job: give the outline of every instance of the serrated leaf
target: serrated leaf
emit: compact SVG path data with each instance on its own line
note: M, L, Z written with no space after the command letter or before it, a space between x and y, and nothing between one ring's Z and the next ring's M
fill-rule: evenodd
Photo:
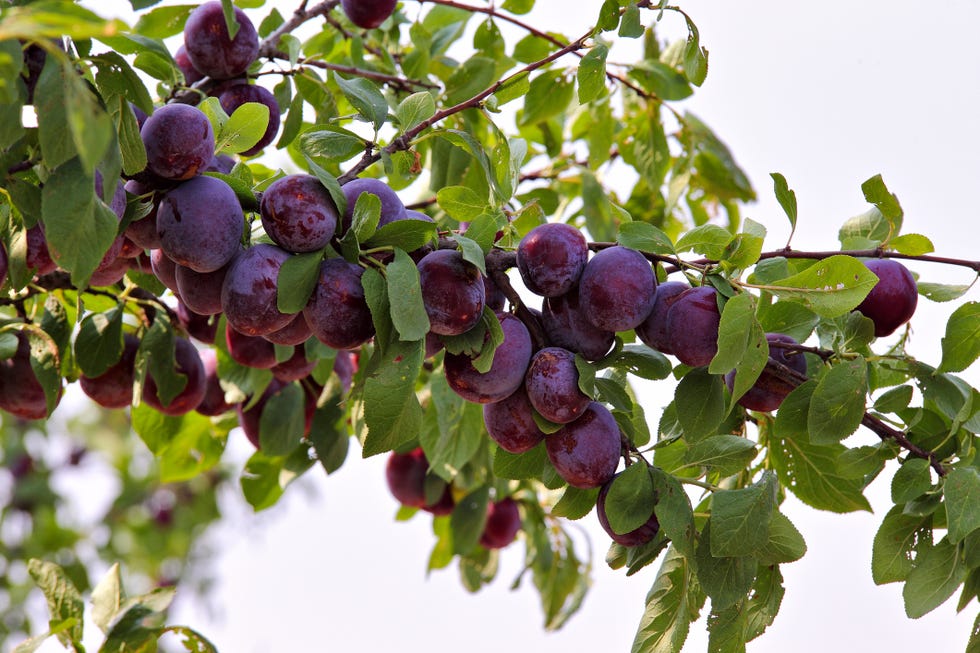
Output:
M468 494L456 504L450 517L454 552L458 554L465 554L471 551L478 543L486 523L489 498L489 487L485 486L476 489Z
M463 235L455 234L451 237L460 245L460 250L464 260L476 266L484 276L487 274L483 248L475 241Z
M756 443L746 438L733 435L715 435L691 444L684 454L683 461L685 466L702 467L708 467L716 471L723 476L733 475L744 469L757 455Z
M769 522L768 541L755 554L761 565L768 566L796 561L805 555L807 548L806 544L801 534L787 517L776 509Z
M391 319L402 340L412 341L423 339L431 326L422 300L418 268L412 259L402 250L396 248L393 261L387 267L388 292L390 303Z
M602 368L610 368L622 371L644 379L653 380L665 379L669 376L672 368L669 361L659 352L643 344L632 343L623 346L619 351L602 359L599 363Z
M351 104L366 121L372 123L375 130L380 129L387 117L388 105L383 95L374 83L362 77L356 77L349 80L343 78L338 73L333 76L342 92Z
M631 648L631 653L680 653L688 635L690 624L697 619L705 598L697 586L691 562L675 548L669 547L653 584L646 598L645 609Z
M688 496L677 479L655 466L650 469L650 474L653 480L657 501L654 511L663 532L671 541L673 546L686 556L693 558L695 551L694 545L696 533L693 510Z
M957 285L953 285L923 282L917 282L917 289L919 294L935 302L948 302L959 298L968 292L973 284Z
M774 183L774 190L777 200L787 216L791 226L790 240L795 231L798 214L796 192L789 188L788 184L784 176L779 173L769 173Z
M769 525L774 507L776 487L775 476L770 472L766 472L759 483L746 488L735 490L720 490L713 493L711 501L711 534L710 549L712 557L737 557L753 555L769 541Z
M296 383L289 383L267 397L259 418L259 437L261 450L268 456L285 456L294 450L303 438L305 429L304 404L304 392Z
M858 356L854 359L842 361L832 367L819 381L813 393L809 409L808 424L811 442L818 445L838 442L854 433L860 425L864 416L867 397L867 365L863 357Z
M358 242L368 241L376 232L380 219L382 206L380 198L375 194L368 192L361 192L355 203L351 229L357 237Z
M980 302L967 302L956 309L948 320L945 334L942 340L942 360L937 371L942 372L953 372L965 370L980 356Z
M773 294L782 299L798 301L822 317L831 318L845 314L855 308L861 303L877 282L877 278L863 263L852 257L841 255L834 255L817 263L800 273L771 283L755 286Z
M574 96L575 84L561 71L548 71L541 74L530 82L530 86L525 98L524 111L518 121L519 125L531 125L546 121L564 112L567 108Z
M93 313L86 316L81 322L74 346L75 358L83 372L90 377L100 376L111 366L118 362L123 352L122 318L124 313L118 307L104 313Z
M41 590L46 599L51 621L64 621L70 619L76 620L75 624L67 630L58 634L59 641L65 646L77 650L81 645L83 634L83 625L84 605L78 590L61 567L54 563L37 559L30 559L27 564L27 569L35 583Z
M956 545L968 535L980 527L980 472L975 468L967 467L953 469L945 478L943 484L944 503L946 511L948 528L949 541Z
M519 454L513 454L499 448L495 449L493 460L493 472L495 476L505 479L522 480L540 477L546 465L550 465L543 441L529 451Z
M252 148L260 141L268 127L270 118L269 107L262 103L256 102L246 102L239 106L228 119L216 137L215 152L219 153L227 151L237 153L244 152Z
M965 578L968 570L962 562L956 546L944 538L940 542L919 552L903 589L903 596L907 615L914 619L919 618L932 611L950 598Z
M297 313L305 308L318 281L322 256L321 251L290 256L281 265L277 279L277 307L279 311L289 314Z
M625 222L620 225L617 241L620 245L644 252L665 255L674 254L674 246L667 234L652 224L634 221L632 222Z
M719 376L710 374L703 368L692 369L678 384L675 393L675 402L678 420L683 428L685 439L691 442L713 434L724 418L726 411L723 380Z
M731 232L717 225L711 224L705 224L688 231L678 240L675 247L677 252L693 251L718 260L723 256L726 245L734 238Z
M917 458L907 458L893 476L891 488L892 501L897 504L913 501L931 488L930 467L928 460Z
M768 362L769 356L769 348L765 333L756 316L756 302L754 296L749 293L740 293L727 301L721 315L718 336L718 351L708 366L708 371L713 374L725 374L733 369L736 370L731 396L732 405L753 386Z
M429 92L418 92L410 95L400 102L395 111L395 114L402 132L406 131L429 119L435 114L436 108L435 102L432 96Z
M562 496L552 509L551 514L558 517L562 517L573 520L581 519L590 513L596 504L599 488L581 489L570 485L565 488Z
M889 240L889 248L900 253L908 255L917 256L927 254L935 251L935 247L929 238L920 234L905 234Z
M107 633L114 615L119 611L124 597L123 592L119 564L115 562L93 589L91 598L92 606L92 620L103 633Z
M364 388L364 416L368 431L363 447L363 453L365 457L387 452L417 437L422 423L422 410L415 392L415 382L421 369L424 353L424 345L421 340L408 342L395 339L390 342L382 356L376 353L377 363L372 358Z
M435 224L427 221L407 219L409 220L396 220L381 227L363 244L365 248L390 247L400 248L408 253L418 249L433 239L437 229Z
M605 87L606 59L609 51L607 46L600 43L591 48L580 61L577 74L578 90L578 104L586 104L602 95Z
M653 514L655 502L653 483L646 464L641 462L629 466L613 480L605 499L605 512L613 531L620 534L626 534L644 525Z
M758 567L758 561L752 556L732 557L716 557L712 555L710 543L712 539L711 531L713 516L704 527L696 552L697 577L701 587L711 599L713 610L722 610L734 604L748 592L755 578Z

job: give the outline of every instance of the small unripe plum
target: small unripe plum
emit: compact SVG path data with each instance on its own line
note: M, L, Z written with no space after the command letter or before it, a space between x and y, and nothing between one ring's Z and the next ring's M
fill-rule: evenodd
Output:
M667 328L667 312L681 293L691 288L687 283L671 281L658 285L655 295L653 307L648 317L634 329L640 340L650 347L665 354L674 354L669 343L669 332Z
M717 342L721 316L717 303L717 291L708 285L687 289L677 297L667 313L667 327L669 348L678 359L686 365L693 367L708 365L717 353Z
M503 500L489 503L486 522L479 541L484 548L491 549L498 549L503 548L513 542L522 525L517 502L513 498L508 497Z
M422 258L418 265L423 302L430 321L430 331L440 335L459 335L473 327L481 319L486 298L486 291L482 274L478 268L464 259L459 251L444 249L431 252Z
M573 226L563 223L547 223L534 228L523 237L518 246L516 254L517 265L524 284L533 293L547 297L559 296L569 291L578 281L588 259L588 247L584 235Z
M203 399L206 392L204 368L198 351L190 341L181 337L177 337L174 342L175 346L174 357L177 371L186 376L186 383L184 389L165 406L158 395L158 386L152 375L148 371L145 381L142 398L149 405L164 414L173 416L186 414L197 407Z
M876 338L889 335L911 319L916 309L918 295L916 282L910 271L902 264L891 259L874 259L864 262L867 267L878 277L879 281L856 309L874 322Z
M212 0L197 7L187 18L183 33L186 52L192 66L203 75L219 80L228 79L244 74L258 55L259 49L258 35L252 22L241 9L235 8L234 12L239 28L234 38L230 38L225 20L221 3L216 0Z
M505 451L516 454L531 450L545 438L545 434L539 428L533 417L532 407L524 387L520 387L509 396L497 402L485 404L483 408L484 422L489 436Z
M597 516L601 526L613 541L625 547L635 547L651 541L657 534L659 530L659 523L651 505L651 516L643 525L625 534L616 533L610 526L606 512L606 499L612 484L619 475L619 473L603 485L597 498Z
M656 286L656 278L650 264L640 252L620 245L601 250L587 263L579 281L579 297L586 316L596 326L607 331L625 331L638 326L649 314L653 305Z
M752 387L736 402L749 410L762 411L769 411L776 410L785 398L796 386L783 380L765 368ZM785 366L805 376L807 369L807 363L803 354L789 349L771 346L774 342L795 345L799 344L795 339L787 335L778 333L767 333L766 338L770 345L769 359ZM730 391L734 386L736 371L732 370L725 377L725 381Z
M532 346L529 332L524 324L516 316L506 313L497 314L504 336L504 340L495 351L493 361L488 372L479 372L472 364L472 359L464 354L455 354L447 353L444 360L445 376L449 385L455 392L468 401L476 403L490 403L502 400L514 392L522 383L531 358Z
M342 7L349 20L357 26L366 29L372 29L378 27L393 13L398 0L341 0Z
M572 486L584 489L599 487L613 477L620 457L621 449L621 434L614 417L602 404L591 402L581 416L545 439L548 456L560 476Z
M338 219L338 211L328 192L315 176L296 174L281 178L272 183L263 194L260 208L263 227L270 238L284 249L299 253L321 250L334 235Z
M590 403L591 399L578 388L579 375L575 363L575 355L567 350L557 347L549 347L536 352L525 375L525 385L529 401L538 413L551 422L565 424L578 418Z
M210 121L200 109L186 104L176 103L164 105L148 117L140 133L147 153L147 170L165 179L184 180L194 177L210 163L215 154L215 136Z

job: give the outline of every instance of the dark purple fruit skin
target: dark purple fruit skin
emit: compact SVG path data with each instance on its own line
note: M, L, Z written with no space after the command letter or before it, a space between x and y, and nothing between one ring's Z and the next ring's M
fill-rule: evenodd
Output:
M260 369L270 369L277 364L274 344L261 337L242 334L232 328L230 324L226 324L226 339L229 356L236 362L244 366Z
M0 242L0 287L6 282L8 272L9 264L6 248Z
M290 254L277 246L266 244L256 244L238 256L226 275L222 290L222 307L228 321L235 330L247 335L265 335L283 328L293 320L296 315L279 312L277 305L278 292L277 287L279 270Z
M592 401L581 416L545 439L548 456L560 476L572 486L584 489L599 487L613 477L620 457L621 449L621 435L614 417L604 406Z
M769 371L764 369L752 387L736 402L749 410L762 411L770 411L778 409L785 397L796 387L788 383ZM802 353L771 346L773 342L799 345L798 341L788 335L777 333L766 333L766 339L770 344L769 359L785 366L805 376L807 369L806 359ZM730 391L733 389L736 371L732 370L725 375L725 381Z
M165 105L156 110L146 121L141 130L141 136L147 152L147 170L161 177L173 180L185 180L195 176L209 164L215 154L215 136L210 122L204 113L195 107L186 104L177 103Z
M380 180L372 178L356 178L342 186L347 205L342 221L342 233L347 231L351 226L357 200L362 193L370 193L376 195L380 200L381 208L378 228L391 222L407 218L404 205L399 197L387 184Z
M140 219L129 223L123 234L142 249L158 249L160 245L160 238L156 228L156 216L162 195L157 194L151 197L148 201L152 203L152 209L147 215ZM124 186L127 192L134 195L141 196L150 193L153 189L136 180L128 180Z
M479 372L472 365L471 358L465 355L446 353L444 361L445 376L450 387L467 401L483 404L497 402L507 397L517 390L522 383L531 358L532 346L530 335L525 325L516 317L508 313L497 313L504 335L504 340L496 350L491 367L486 373Z
M269 110L269 121L266 129L262 136L255 145L240 153L245 156L251 156L256 154L273 141L280 126L280 109L272 93L263 87L252 84L235 84L223 90L219 96L219 101L226 114L231 115L239 107L247 102L253 102L265 105Z
M179 295L176 282L176 264L160 249L155 249L150 252L151 269L156 278L173 292Z
M537 352L532 359L525 376L525 386L530 403L540 415L553 423L566 424L578 418L590 403L591 399L578 388L579 375L575 363L575 355L567 350L557 347L548 347Z
M176 51L174 55L174 60L180 70L183 73L186 85L190 86L204 78L205 76L193 66L187 53L185 45L181 44Z
M398 0L341 0L342 8L351 22L364 29L372 29L378 27L393 13Z
M156 226L161 242L161 248L174 262L202 273L215 271L229 263L241 249L241 240L244 227L244 219L241 207L233 190L222 180L207 176L199 176L181 184L164 195L158 208Z
M174 416L186 414L197 407L203 399L206 391L204 368L198 351L190 341L178 336L175 340L175 350L174 354L177 371L182 374L186 375L186 384L183 390L165 406L158 396L158 387L151 374L147 373L144 386L142 398L149 405L164 414Z
M11 358L0 360L0 409L24 419L43 419L47 417L47 405L43 388L35 375L30 363L30 341L25 331L18 331L16 335L18 340L17 350ZM59 401L62 394L59 389Z
M677 297L667 313L667 329L669 340L669 347L677 358L686 365L693 367L707 366L717 353L717 341L720 322L720 314L717 303L717 291L709 285L687 289Z
M464 260L461 253L455 250L435 250L422 258L418 265L423 302L430 321L430 331L440 335L459 335L473 327L481 318L486 299L486 292L481 271L470 263Z
M337 375L344 393L349 392L351 387L354 375L358 368L358 364L357 359L354 353L342 350L337 352L333 367L333 372Z
M595 361L607 355L615 340L615 332L601 329L589 321L581 304L577 288L573 288L563 296L546 298L542 306L541 321L550 342L555 345L580 354L588 360Z
M517 502L509 497L497 502L491 502L488 506L487 519L479 541L484 548L491 549L501 549L513 542L522 525Z
M659 530L659 522L653 512L648 521L636 529L624 534L617 533L610 527L605 507L606 499L613 482L618 475L603 485L597 498L597 516L601 526L613 541L623 546L634 547L647 543L655 537Z
M262 224L269 237L286 250L298 253L310 252L322 249L334 235L339 215L331 196L315 176L297 174L284 177L272 183L263 194L260 207Z
M504 309L506 298L502 290L497 286L489 275L484 277L485 293L485 302L487 306L495 311L503 311Z
M234 260L234 259L217 270L203 273L197 272L190 268L180 265L175 265L175 281L177 288L177 293L188 308L199 315L214 315L222 312L221 299L221 291L225 277Z
M866 267L879 277L879 281L856 309L874 322L876 338L889 335L911 319L917 307L917 284L911 272L899 262L889 259L873 259L865 262Z
M93 287L113 285L120 282L130 268L129 259L122 256L98 267L93 273L89 281L89 285Z
M515 392L500 401L483 405L484 421L488 434L501 448L510 453L517 454L531 450L545 438L545 434L539 429L532 415L532 407L524 387L519 387Z
M230 174L236 163L232 157L222 154L216 154L215 156L204 170L204 172L217 172L223 174Z
M195 409L198 413L209 416L217 416L225 413L235 407L225 401L225 394L220 385L217 373L217 357L214 349L208 348L200 351L201 358L205 374L205 383L206 389L204 397Z
M586 239L579 230L570 225L562 223L547 223L534 228L521 240L516 253L518 269L526 287L533 293L547 297L559 296L569 291L578 281L588 259L588 248Z
M202 343L207 344L214 344L216 338L218 325L220 316L212 316L200 315L192 311L182 302L178 301L176 311L180 325L190 336Z
M423 451L420 447L404 454L394 452L390 455L386 465L386 481L390 492L402 505L421 508L426 504L424 487L426 474L429 465Z
M132 403L133 393L135 357L141 341L134 335L126 333L124 337L124 347L119 361L112 365L102 374L96 377L88 377L83 374L79 375L79 383L81 388L86 395L98 404L106 408L123 408L128 406Z
M674 354L669 344L669 333L667 327L667 312L679 295L690 288L687 283L670 281L658 285L655 295L653 307L648 317L639 325L635 329L636 334L642 342L652 348L665 354Z
M614 246L598 252L586 265L579 280L579 292L580 304L587 318L598 328L610 331L623 331L635 328L649 315L653 305L656 286L656 279L649 262L638 251L620 246Z
M455 506L455 502L451 492L450 486L446 485L442 494L437 502L420 507L421 509L436 516L443 516L451 514Z
M193 67L203 75L219 80L232 78L243 74L257 57L259 49L258 35L252 22L241 9L235 8L235 16L239 29L234 39L230 39L220 1L210 1L202 4L189 15L184 28L184 43L189 60Z
M41 223L38 223L27 230L27 239L26 266L30 269L35 269L38 275L43 275L52 272L57 269L57 265L52 259L47 245L46 238Z
M318 360L307 360L304 347L296 347L292 356L288 359L280 363L275 364L271 369L274 377L279 380L284 382L297 381L306 378L313 370L317 366Z
M318 282L303 314L313 334L323 343L335 349L353 349L374 336L374 327L370 311L367 305L361 280L364 269L339 258L322 261Z
M303 314L299 313L284 327L276 331L261 336L273 344L288 345L298 345L306 341L312 336L312 332Z

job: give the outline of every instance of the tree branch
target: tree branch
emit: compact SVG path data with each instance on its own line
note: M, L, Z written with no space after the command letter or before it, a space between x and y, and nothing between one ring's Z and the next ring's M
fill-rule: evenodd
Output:
M905 254L880 248L860 250L822 251L800 251L787 247L779 250L761 253L759 260L763 260L781 257L789 258L822 260L837 255L845 255L860 258L885 258L910 260L943 264L969 268L980 275L980 261L972 261L963 259L926 255L919 255ZM711 263L716 262L705 258L704 263Z
M416 88L440 89L438 85L432 83L364 69L351 66L326 62L309 58L297 60L297 66L307 66L344 73L350 75L371 79L387 84L399 90L410 92ZM267 71L261 74L295 75L302 72L302 68L273 71ZM277 50L269 57L275 59L288 60L288 54Z
M304 23L318 16L325 15L338 5L341 0L326 0L306 9L307 0L303 0L292 16L269 35L260 46L259 57L273 57L278 50L278 44L283 35L291 32Z

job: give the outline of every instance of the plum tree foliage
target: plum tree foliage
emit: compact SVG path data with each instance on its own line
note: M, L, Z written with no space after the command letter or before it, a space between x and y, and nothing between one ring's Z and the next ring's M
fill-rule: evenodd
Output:
M863 492L890 465L893 503L870 547L875 583L902 583L907 616L921 617L958 593L961 611L980 593L980 393L957 375L980 358L980 313L964 287L928 282L936 264L980 271L980 262L935 255L926 235L902 233L903 208L878 175L860 186L870 207L839 225L839 248L818 252L766 247L766 227L740 215L757 194L724 142L698 117L677 107L706 80L708 55L692 17L676 6L619 0L588 4L595 23L571 39L531 25L522 18L535 2L325 0L284 15L259 0L156 7L156 0L130 0L141 17L132 27L65 0L13 0L0 7L0 397L3 466L14 482L2 519L20 523L0 544L3 565L30 572L0 588L0 636L30 636L23 599L36 583L52 609L50 629L20 645L27 652L49 635L80 651L85 599L109 651L148 650L167 632L197 651L215 650L202 634L162 623L176 582L193 582L191 544L216 515L215 491L230 482L256 511L272 508L298 475L334 472L347 461L352 439L364 456L388 455L387 482L405 518L437 520L430 570L458 564L463 585L472 592L495 579L500 548L522 547L550 630L572 617L588 592L591 562L569 534L569 520L598 519L611 539L605 563L628 574L660 564L632 650L678 653L694 618L707 611L711 651L740 651L775 620L784 591L780 567L802 558L807 544L781 506L789 493L815 509L843 513L871 508ZM101 456L118 476L120 491L103 519L111 534L99 543L60 521L52 476L88 456ZM930 301L953 302L939 361L923 362L905 354L919 293ZM646 382L673 384L675 398L659 415L639 401ZM247 437L256 449L242 470L221 457L229 438ZM642 58L631 64L606 62L617 39L642 39ZM774 172L774 193L795 228L798 202L786 179ZM76 383L101 408L79 413L60 405ZM664 43L654 30L672 19L687 25L687 39ZM95 584L87 570L101 561L122 563ZM847 444L862 426L881 438L874 446ZM68 420L77 439L67 442L47 426ZM51 440L65 457L37 456L37 443ZM126 596L122 577L144 593ZM625 191L608 180L634 179ZM980 624L968 648L980 647Z

